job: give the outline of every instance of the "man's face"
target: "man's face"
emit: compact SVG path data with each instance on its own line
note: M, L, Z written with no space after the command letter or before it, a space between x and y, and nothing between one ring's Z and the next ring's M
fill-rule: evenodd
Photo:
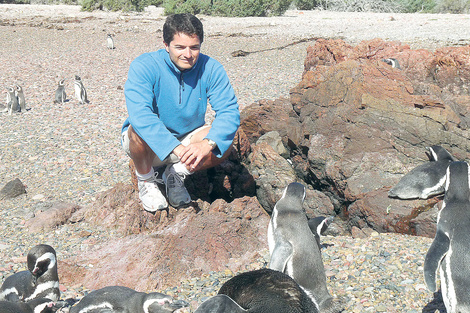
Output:
M201 43L199 38L197 35L193 35L189 36L183 33L177 33L169 44L164 42L165 47L173 63L182 71L187 70L193 67L197 60L199 56Z

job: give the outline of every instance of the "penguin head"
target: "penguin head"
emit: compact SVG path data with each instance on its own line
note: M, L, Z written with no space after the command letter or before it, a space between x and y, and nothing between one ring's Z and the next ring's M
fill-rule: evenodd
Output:
M80 76L76 75L75 76L75 80L80 81L81 80Z
M444 160L453 161L457 161L446 149L441 146L437 145L432 145L434 146L428 147L425 148L429 151L427 154L430 160L433 161L439 161Z
M154 313L173 312L176 310L189 306L189 303L183 300L175 300L170 296L161 293L155 292L154 293L150 293L146 295L144 300L143 309L145 313Z
M38 299L34 299L27 302L26 303L32 310L35 313L52 313L56 311L55 302L49 299L45 298L36 298Z
M21 92L22 91L22 87L20 85L16 85L15 88L17 92Z
M29 252L27 256L27 262L29 271L31 272L33 276L38 277L42 276L46 272L56 266L56 252L50 245L41 244L32 248Z
M61 79L58 83L59 86L64 86L65 82L65 79Z
M304 200L306 195L305 187L301 184L296 182L293 182L288 185L285 189L281 198L281 199L285 199L291 201L300 201L302 204Z
M444 201L453 200L457 200L470 201L469 171L468 167L468 163L461 161L453 162L448 166L446 176L445 197Z

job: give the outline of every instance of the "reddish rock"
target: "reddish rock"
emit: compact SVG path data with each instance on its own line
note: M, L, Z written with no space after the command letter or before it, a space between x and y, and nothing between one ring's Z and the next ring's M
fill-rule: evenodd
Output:
M33 233L50 230L67 223L73 214L81 208L78 205L70 203L62 202L54 203L51 208L39 213L35 217L30 219L26 221L25 225L28 230Z
M229 203L219 199L210 205L206 203L198 203L198 209L183 209L169 214L166 221L161 223L148 234L144 233L117 238L103 244L89 245L83 254L59 261L61 270L61 283L70 286L82 285L91 290L114 284L127 286L143 291L166 288L177 285L181 280L199 276L204 273L229 269L234 272L244 270L246 266L260 257L259 252L267 247L266 233L269 217L261 207L256 199L251 197L244 197Z

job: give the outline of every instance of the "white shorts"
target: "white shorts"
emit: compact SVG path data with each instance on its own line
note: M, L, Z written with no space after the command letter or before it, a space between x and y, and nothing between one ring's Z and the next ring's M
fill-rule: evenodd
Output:
M158 167L173 163L176 163L180 161L178 157L172 152L166 159L160 160L156 155L153 161L153 167ZM192 136L202 130L206 128L210 127L210 125L203 125L195 130L180 138L179 139L182 145L186 146L190 144ZM130 141L128 135L128 130L126 129L121 135L121 143L124 150L130 158L130 154L129 143Z

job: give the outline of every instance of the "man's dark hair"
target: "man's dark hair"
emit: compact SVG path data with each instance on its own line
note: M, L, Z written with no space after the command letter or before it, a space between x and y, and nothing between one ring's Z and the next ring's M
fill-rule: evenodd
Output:
M203 42L203 26L200 20L196 16L186 13L181 14L176 14L168 16L163 26L163 39L165 43L169 44L173 39L175 34L182 33L190 36L193 35L197 35L201 43Z

